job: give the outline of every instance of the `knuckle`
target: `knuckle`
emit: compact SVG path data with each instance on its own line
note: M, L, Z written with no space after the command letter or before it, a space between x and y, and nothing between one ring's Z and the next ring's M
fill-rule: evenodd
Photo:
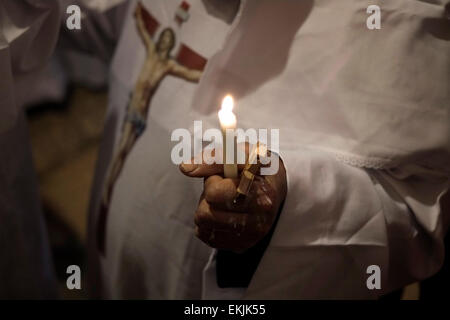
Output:
M205 197L208 202L213 202L216 200L220 193L220 187L222 179L221 177L215 176L211 176L205 183L204 189Z
M199 210L195 213L194 217L194 221L195 225L200 226L204 225L208 222L207 215L206 213Z
M210 202L212 202L215 198L216 193L215 190L216 188L212 186L207 186L205 190L205 199Z
M202 214L205 214L209 212L210 211L210 207L207 200L206 201L206 197L200 201L197 211L198 212Z
M214 216L211 211L209 205L205 199L203 199L194 215L194 223L198 226L202 226L213 227L215 222Z

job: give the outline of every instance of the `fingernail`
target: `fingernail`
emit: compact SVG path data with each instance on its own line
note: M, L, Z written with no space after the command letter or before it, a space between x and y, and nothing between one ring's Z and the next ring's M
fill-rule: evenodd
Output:
M181 163L181 168L184 173L189 173L195 170L198 166L197 164L187 164L183 163L182 165Z

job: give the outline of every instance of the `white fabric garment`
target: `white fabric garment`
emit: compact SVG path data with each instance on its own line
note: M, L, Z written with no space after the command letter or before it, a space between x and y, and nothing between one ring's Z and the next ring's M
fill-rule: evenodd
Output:
M41 80L39 76L50 57L57 41L61 22L61 14L66 14L62 1L52 0L1 0L0 6L0 163L0 298L57 298L57 286L50 256L48 241L40 205L35 174L33 170L28 132L23 110L23 106L31 101L36 101L36 94L43 96L45 87L36 83ZM84 37L84 45L91 48L94 42L99 49L101 44L89 30L82 30L78 35ZM90 16L97 15L99 20L107 21L105 15L93 12L82 20L88 24ZM103 1L101 9L105 10L112 7ZM99 9L93 4L90 9ZM114 34L111 27L109 35ZM114 24L120 29L120 23ZM110 46L105 50L112 51ZM79 3L71 0L71 4ZM50 92L56 88L48 88ZM121 16L116 11L115 16Z
M52 54L57 37L60 18L58 10L58 4L54 1L31 0L23 1L10 1L0 3L0 59L2 74L0 85L2 89L0 93L0 133L12 128L19 117L19 107L23 106L21 93L33 85L33 79L35 75Z
M450 87L449 20L445 18L445 1L391 1L382 4L382 30L371 31L366 26L366 8L373 2L355 0L333 1L324 0L308 1L244 1L242 12L227 40L226 47L212 60L194 100L194 109L209 113L211 106L216 106L224 91L233 92L238 104L236 111L241 126L253 127L254 110L259 110L258 121L260 128L283 128L282 148L295 150L299 143L310 144L335 153L341 160L364 167L383 168L399 165L405 159L449 173L449 151L450 145L449 116ZM282 103L282 112L275 116L272 109ZM424 128L434 128L424 132Z
M50 257L47 237L43 221L38 197L36 179L33 171L28 133L22 108L25 94L33 84L33 78L51 54L56 41L60 19L57 2L52 1L0 1L0 172L0 298L55 298L58 294Z
M173 19L179 1L151 1L142 2L161 25L157 33L169 25L174 29L178 46L183 42L209 60L199 85L168 75L160 84L151 101L145 130L128 156L115 188L107 220L106 257L98 254L93 243L90 254L98 259L102 277L103 297L118 298L144 297L149 298L370 298L431 275L438 270L443 260L443 237L448 225L448 214L441 211L441 203L449 187L449 112L450 42L444 6L448 1L382 1L382 30L366 29L366 8L374 2L352 0L332 1L244 0L232 25L212 13L213 1L190 1L189 18L180 28ZM193 236L193 216L202 188L202 181L183 177L170 159L172 130L193 126L193 120L203 120L203 129L217 126L217 112L220 101L227 92L235 95L238 126L245 128L280 128L280 151L288 174L288 194L272 240L249 286L244 293L240 290L221 292L211 276L214 263L211 249ZM90 233L94 238L97 215L108 165L119 141L127 105L145 57L145 51L132 16L137 2L132 0L112 66L109 108L92 197ZM366 269L370 264L381 267L382 290L368 290Z

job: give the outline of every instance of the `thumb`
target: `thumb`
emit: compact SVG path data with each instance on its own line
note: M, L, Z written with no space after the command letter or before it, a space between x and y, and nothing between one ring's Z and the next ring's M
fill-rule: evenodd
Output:
M213 158L215 155L216 150L205 152L208 150L204 150L203 152L194 157L188 162L180 164L179 168L181 172L187 176L192 177L208 177L212 175L219 175L223 174L223 164L217 164Z
M214 175L223 175L224 166L215 162L215 156L217 152L217 158L222 159L223 149L221 148L217 148L212 150L205 150L201 153L191 159L189 162L180 164L179 168L181 172L187 176L192 177L208 177ZM242 149L245 153L245 160L247 160L249 151L249 147L248 142L244 144L239 144L238 147ZM238 170L241 171L245 167L245 163L241 164L238 164Z
M223 164L200 164L186 163L182 163L179 167L181 172L187 176L192 177L208 177L214 175L219 175L223 174Z

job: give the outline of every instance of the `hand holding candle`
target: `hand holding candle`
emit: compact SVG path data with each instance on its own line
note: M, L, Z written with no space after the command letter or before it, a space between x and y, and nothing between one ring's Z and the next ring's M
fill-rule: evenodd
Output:
M188 163L180 165L180 169L186 176L204 178L204 190L195 213L196 236L210 246L214 248L242 252L258 243L271 229L279 212L279 208L286 195L286 173L281 160L277 174L261 176L259 170L261 164L259 159L268 153L266 146L258 144L249 155L249 145L243 144L238 146L245 149L246 159L250 158L245 166L240 164L240 169L244 171L239 181L238 176L238 167L236 159L237 147L235 133L237 122L233 109L234 102L232 96L228 95L222 100L222 107L218 114L223 138L223 165L210 160L212 153L204 151L200 158L207 163L195 164L194 158ZM237 195L243 196L245 201L235 201ZM252 160L258 160L253 166Z
M281 204L285 198L287 189L285 168L281 160L278 172L273 175L260 176L258 172L249 169L254 176L250 184L244 184L249 188L243 188L245 195L245 201L237 205L233 205L240 183L240 179L223 178L224 166L215 163L209 164L181 164L180 169L186 176L191 177L204 178L204 189L194 216L197 237L213 248L242 252L258 243L271 229L277 216ZM205 160L213 155L205 151L201 157ZM244 147L248 158L249 148L243 145L237 147ZM240 165L238 169L243 170L245 165Z

